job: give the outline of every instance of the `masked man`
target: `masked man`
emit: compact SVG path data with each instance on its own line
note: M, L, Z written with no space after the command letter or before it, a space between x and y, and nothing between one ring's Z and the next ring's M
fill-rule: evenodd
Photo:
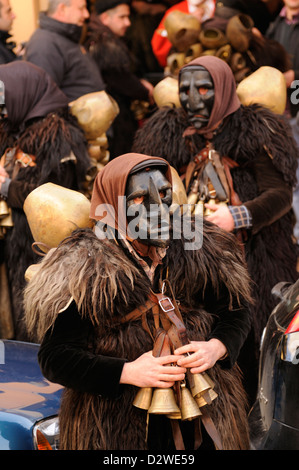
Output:
M205 203L205 215L208 220L239 237L243 244L249 271L254 283L255 304L253 318L254 342L244 353L244 363L245 376L248 380L248 390L254 401L256 392L258 354L260 338L268 317L275 305L276 300L271 293L272 286L281 281L293 282L297 279L296 264L296 255L292 239L293 219L291 210L292 200L292 188L296 179L297 149L290 129L284 118L259 105L241 106L236 91L235 81L230 68L224 61L212 56L197 58L179 71L179 94L182 108L163 107L155 113L138 133L133 147L134 151L161 156L166 155L171 165L175 167L183 179L191 202L199 202L195 210L201 210ZM256 352L252 358L253 348Z
M193 449L200 447L200 427L204 444L212 438L219 449L247 449L248 445L246 410L236 359L250 327L247 305L250 300L248 277L235 238L208 222L204 223L201 244L194 246L186 245L183 236L173 236L168 217L172 200L172 171L164 159L137 154L126 154L113 160L98 174L91 203L91 216L96 222L95 230L79 230L63 241L53 253L42 260L39 275L28 283L25 295L28 329L33 333L37 332L41 341L39 360L43 372L50 380L66 386L60 412L60 449L145 450ZM213 395L200 405L201 414L188 421L180 408L170 413L169 408L152 410L134 401L139 390L174 391L177 405L181 405L184 386L194 387L195 375L205 371L214 383ZM191 240L190 232L186 231L187 239Z

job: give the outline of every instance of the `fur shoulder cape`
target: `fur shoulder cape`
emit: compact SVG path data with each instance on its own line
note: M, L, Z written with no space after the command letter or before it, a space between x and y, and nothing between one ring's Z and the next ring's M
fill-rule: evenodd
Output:
M151 284L142 269L113 242L100 241L90 229L79 229L41 260L38 276L32 278L25 289L24 298L27 328L30 334L41 340L48 329L53 325L58 314L66 308L73 298L82 316L88 317L94 325L105 324L109 327L120 315L125 315L146 301L151 288ZM241 253L234 237L225 233L208 222L204 222L203 239L203 248L196 251L186 251L181 240L175 240L168 249L167 260L169 268L169 278L177 299L192 307L195 295L200 289L204 292L207 285L212 285L216 293L221 285L225 285L231 296L242 302L250 302L251 298L249 277Z
M272 160L274 165L282 174L287 183L294 187L296 180L296 170L299 152L289 125L284 117L273 113L269 110L258 105L243 106L237 111L228 117L213 139L213 143L217 151L223 156L227 156L234 160L240 165L245 164L257 158L262 152L266 152ZM164 107L155 112L137 132L133 147L133 151L162 157L167 159L171 165L179 171L205 146L205 140L198 134L183 139L184 130L188 127L185 111L181 108Z

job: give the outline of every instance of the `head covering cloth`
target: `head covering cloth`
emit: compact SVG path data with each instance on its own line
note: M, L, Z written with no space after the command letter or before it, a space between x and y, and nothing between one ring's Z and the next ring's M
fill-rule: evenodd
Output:
M35 118L44 117L51 112L55 112L58 109L68 107L68 99L48 74L41 68L31 63L24 61L16 61L4 65L0 65L0 79L4 84L4 92L5 106L7 110L7 117L9 122L15 126L24 124L31 119Z
M125 202L126 188L128 178L133 169L142 163L150 162L152 167L156 160L157 166L168 165L165 174L168 181L172 183L171 169L167 161L162 158L135 153L130 153L119 156L111 161L99 172L95 181L91 200L90 217L95 220L101 220L104 218L105 223L110 227L117 230L120 235L131 243L134 248L143 256L148 256L152 259L156 259L155 252L155 248L131 237L127 229L126 204ZM119 196L123 197L123 201L119 201ZM105 215L103 215L103 209L105 209Z
M192 126L188 127L183 136L194 134L194 133L203 134L205 138L210 139L213 137L213 132L221 123L226 117L238 110L241 105L236 92L236 84L234 76L230 67L225 61L214 56L205 56L201 57L198 57L181 68L179 74L179 80L181 77L182 72L188 69L200 66L204 67L211 75L214 85L215 98L208 125L198 130Z

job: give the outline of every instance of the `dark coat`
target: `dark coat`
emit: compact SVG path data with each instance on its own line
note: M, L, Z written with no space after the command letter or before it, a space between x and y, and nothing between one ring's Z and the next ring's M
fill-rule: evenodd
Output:
M23 208L24 201L30 192L42 184L50 182L75 190L81 190L90 162L87 152L87 144L84 136L75 119L66 110L55 113L51 113L43 118L34 120L17 136L5 129L6 123L2 122L0 133L0 144L3 151L9 146L13 147L18 146L25 152L36 157L36 166L20 168L16 177L11 181L8 189L7 202L12 211L14 226L8 231L4 243L4 254L7 267L7 272L11 290L11 294L15 332L15 338L19 340L28 340L23 315L23 289L25 285L25 271L31 264L35 263L41 258L34 253L31 247L34 241ZM70 156L71 150L76 158L76 162L72 161L61 163L62 158Z
M299 79L299 22L289 25L286 23L284 18L278 15L274 22L271 24L266 32L266 37L275 40L283 46L289 55L291 63L291 67L295 73L295 80L298 81ZM299 111L298 96L298 85L295 90L294 88L288 88L288 95L290 107L290 111L293 118L297 113ZM291 99L293 93L294 99Z
M110 29L103 25L96 15L92 15L91 19L88 26L88 33L85 45L98 66L106 86L106 90L115 100L119 107L119 114L115 119L107 135L109 140L109 144L110 160L123 154L130 152L134 136L138 128L138 123L131 109L132 102L135 100L148 101L148 91L133 72L133 66L134 60L127 47L123 39L114 34Z
M103 90L105 87L100 72L90 57L79 43L82 29L74 24L67 24L48 17L45 13L41 13L39 27L32 35L26 46L25 59L26 60L35 64L46 70L70 101L74 100L85 94Z
M17 60L17 57L13 50L14 46L15 48L15 43L11 42L7 42L11 36L8 32L0 30L0 64L4 64Z
M276 302L271 293L271 289L277 282L284 281L292 282L297 279L296 262L296 255L292 239L293 227L293 219L291 210L292 200L292 190L295 184L298 152L290 127L282 116L277 116L267 109L254 105L243 107L228 117L224 125L216 134L212 141L215 148L222 156L228 156L238 164L231 172L235 190L252 215L252 229L247 231L245 245L246 257L250 273L255 284L254 295L256 299L255 332L259 339L268 317ZM174 109L165 107L157 111L137 133L132 151L163 157L181 174L185 171L187 165L199 151L205 147L206 141L198 134L188 138L181 137L188 124L183 109Z
M131 406L137 390L134 386L118 385L124 362L133 360L153 348L153 341L140 318L122 323L124 316L145 303L152 287L156 292L159 271L153 287L142 268L126 249L111 242L98 240L91 230L80 230L64 241L51 256L44 258L38 276L30 281L25 294L28 329L33 333L37 333L42 342L39 354L40 365L46 377L67 387L61 406L60 421L60 441L62 449L143 450L148 448L163 451L174 450L168 418L155 416L150 418L149 441L146 440L146 412ZM242 344L250 328L250 317L247 305L249 298L249 285L241 254L233 238L206 222L203 233L203 247L198 250L185 250L183 240L176 240L171 243L162 269L164 276L168 267L169 279L180 307L190 340L216 338L222 340L229 352L228 358L218 362L208 373L217 384L218 397L209 408L223 441L224 448L233 449L244 448L248 445L245 402L239 375L235 362ZM184 423L189 431L189 438L185 443L188 449L193 449L192 424ZM147 323L153 328L153 320L149 313Z

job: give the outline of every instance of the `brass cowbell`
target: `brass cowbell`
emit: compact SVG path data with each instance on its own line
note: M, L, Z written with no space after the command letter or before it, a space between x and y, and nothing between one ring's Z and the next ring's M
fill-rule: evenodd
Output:
M192 420L198 417L202 414L196 402L192 396L191 393L188 388L187 388L185 383L181 383L181 417L182 421L188 420Z
M168 388L164 389L160 388L156 388L153 393L153 395L150 408L148 409L148 413L153 414L165 414L178 413L181 411L177 405L175 398L174 392L172 388Z
M206 374L200 373L202 374L198 373L193 375L194 386L191 389L192 396L195 397L199 396L208 390L209 390L213 387L211 385L206 378Z
M7 203L2 199L0 199L0 218L5 217L9 215L9 209Z
M151 404L153 392L151 387L142 387L138 392L133 402L133 405L138 408L142 409L147 410L149 409Z

